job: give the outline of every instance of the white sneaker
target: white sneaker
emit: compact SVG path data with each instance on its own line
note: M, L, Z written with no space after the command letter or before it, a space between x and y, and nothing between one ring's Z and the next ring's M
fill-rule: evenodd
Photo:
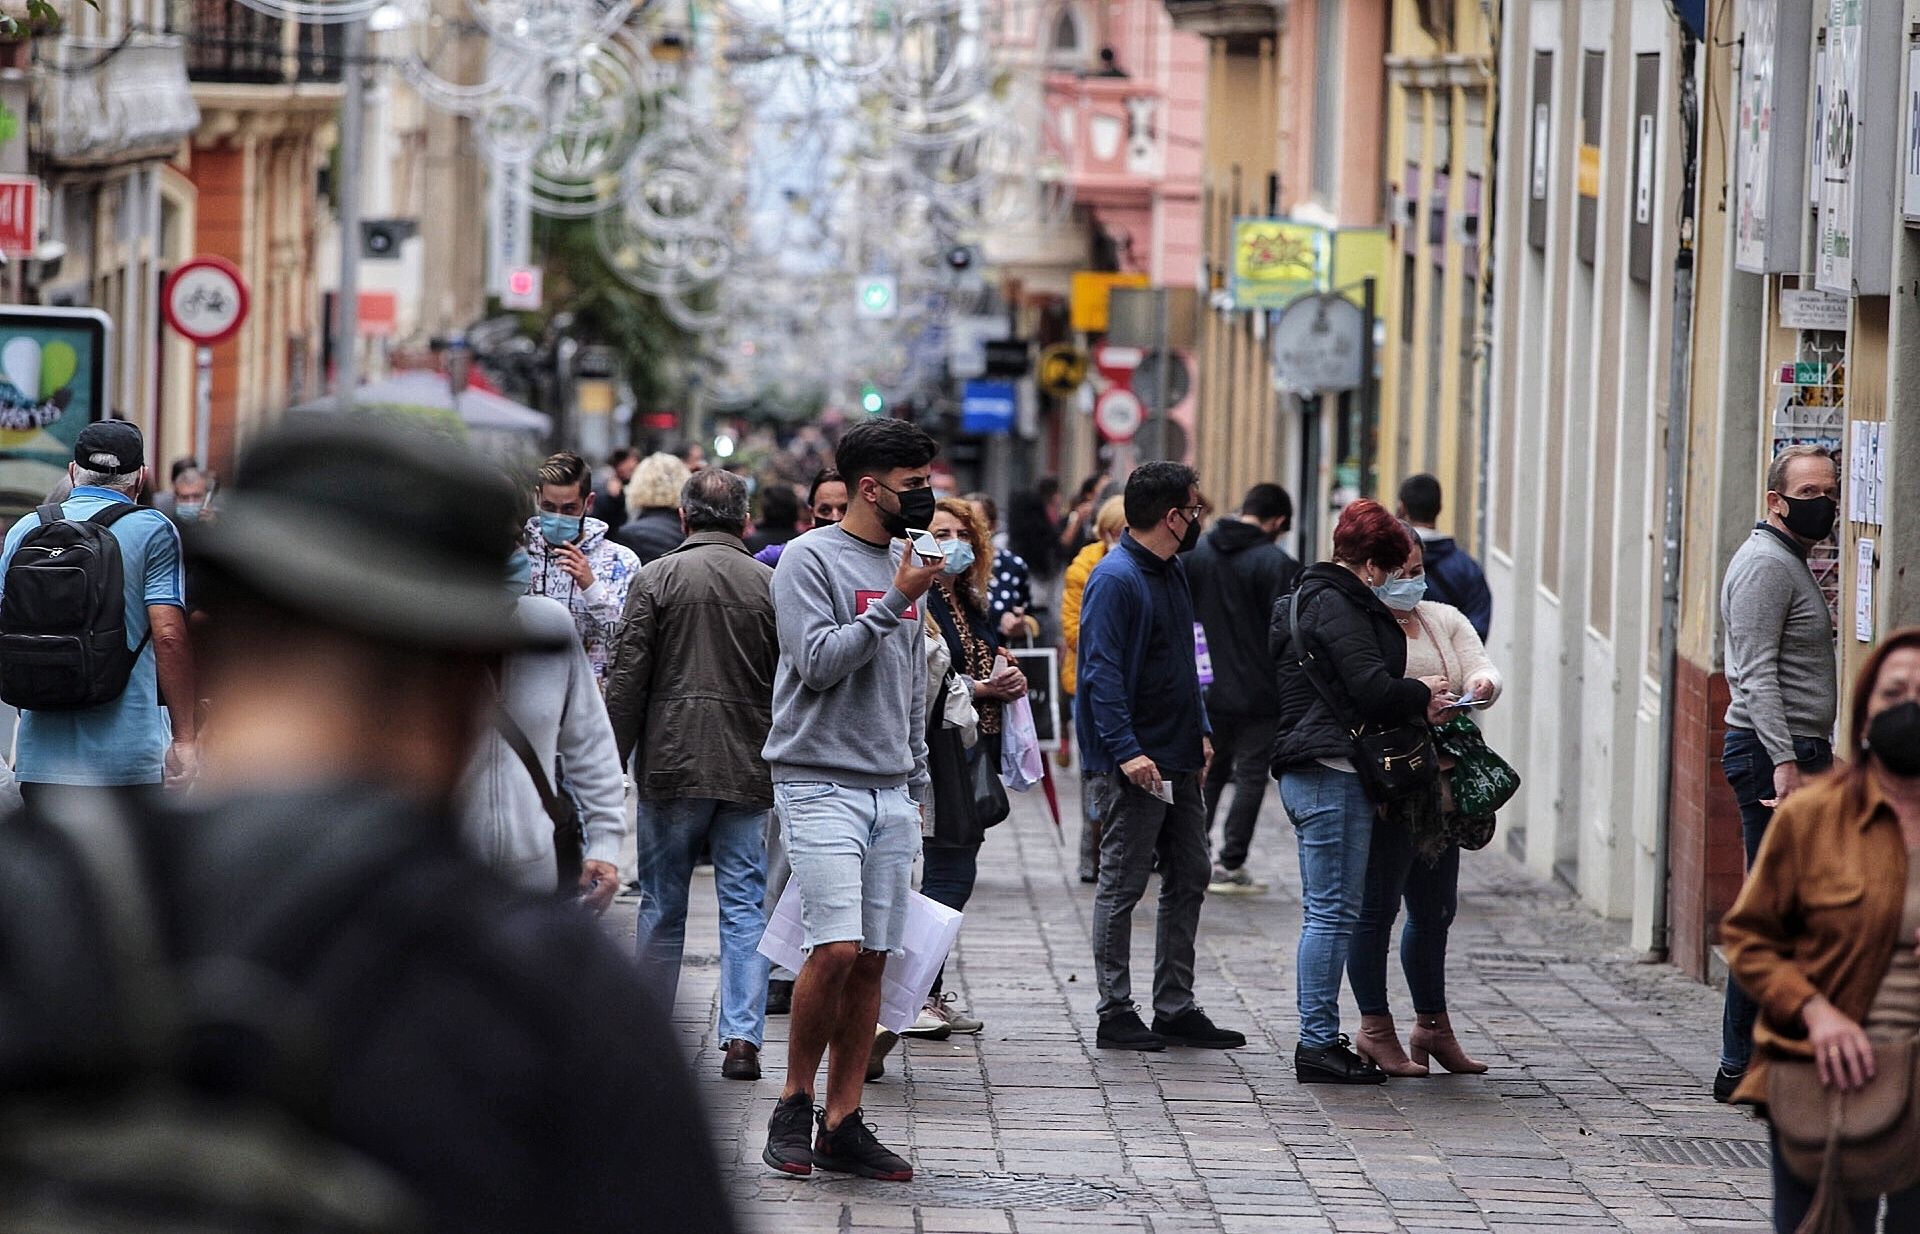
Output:
M971 1035L980 1033L984 1028L984 1022L958 1009L956 993L949 991L943 994L936 1000L929 1000L929 1006L938 1008L938 1013L945 1017L953 1035Z
M1230 869L1216 862L1213 866L1208 891L1212 894L1264 894L1268 889L1266 884L1255 881L1245 867Z
M901 1032L901 1036L927 1040L946 1040L953 1031L943 1008L937 1001L930 998L923 1007L914 1024Z

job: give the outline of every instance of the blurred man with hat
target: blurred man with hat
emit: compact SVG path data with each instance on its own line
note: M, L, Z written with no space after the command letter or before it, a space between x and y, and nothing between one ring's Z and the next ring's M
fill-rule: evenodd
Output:
M452 442L334 420L266 434L238 463L221 520L184 528L186 556L204 583L201 669L210 707L202 774L193 798L145 798L124 829L137 844L169 975L205 1000L213 1031L175 1065L188 1092L274 1104L398 1178L419 1201L431 1230L488 1231L733 1231L706 1126L666 1020L592 918L554 898L516 893L461 851L455 794L495 702L494 673L503 654L563 647L574 636L564 623L527 623L504 581L518 537L514 485ZM25 990L0 1008L0 1079L86 1070L70 1053L115 1025L112 998L111 948L75 946L72 970L38 966L49 991ZM13 862L34 885L72 886L74 858L51 834L61 823L27 812L15 829ZM43 932L83 932L101 915L84 893ZM85 1019L86 1033L64 1033L62 1014ZM24 946L0 934L0 957Z
M56 506L60 519L88 521L118 505L131 508L107 528L119 547L124 588L125 637L137 654L127 686L117 697L96 706L58 710L23 710L19 725L15 771L29 803L55 786L74 788L122 788L190 778L197 763L194 669L185 608L185 588L180 539L174 524L157 510L135 508L148 476L140 429L124 420L102 420L87 425L78 436L68 474L72 489ZM44 522L38 510L15 523L0 549L0 603L3 607L7 572L23 540Z

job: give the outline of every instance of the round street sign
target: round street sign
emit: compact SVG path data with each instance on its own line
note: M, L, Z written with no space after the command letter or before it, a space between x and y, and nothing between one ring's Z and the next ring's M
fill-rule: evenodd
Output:
M1086 381L1088 369L1087 354L1069 344L1061 343L1047 347L1040 356L1036 379L1041 391L1059 399L1069 397Z
M210 346L228 339L240 329L249 308L249 292L239 269L226 259L213 256L201 256L182 264L167 279L162 292L162 305L165 319L172 328L199 346Z
M1135 368L1129 385L1150 409L1156 412L1168 410L1154 405L1158 398L1161 365L1166 362L1168 353L1152 350L1147 352ZM1167 396L1168 407L1175 407L1183 403L1191 391L1191 377L1187 363L1176 353L1172 353L1171 365L1166 372Z
M1094 418L1096 429L1109 443L1122 444L1132 440L1145 421L1145 410L1139 398L1129 389L1114 387L1101 395L1095 405Z
M1270 332L1274 380L1279 387L1301 395L1330 394L1358 389L1363 381L1363 356L1369 324L1361 308L1343 296L1325 293L1299 297L1277 315Z

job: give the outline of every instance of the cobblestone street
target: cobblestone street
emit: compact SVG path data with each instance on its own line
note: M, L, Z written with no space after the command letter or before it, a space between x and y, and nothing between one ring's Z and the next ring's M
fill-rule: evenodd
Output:
M1057 837L1039 793L1016 799L1014 818L991 833L948 984L988 1026L980 1037L903 1045L866 1099L883 1141L911 1155L919 1175L907 1186L835 1179L789 1180L769 1173L758 1159L784 1062L785 1018L770 1020L766 1079L756 1086L722 1081L710 1019L718 969L711 878L697 877L679 1016L748 1228L770 1234L822 1231L1141 1231L1698 1230L1764 1229L1767 1188L1763 1126L1707 1095L1718 1041L1719 996L1666 966L1636 963L1621 928L1598 920L1491 848L1464 860L1461 914L1453 932L1449 1001L1469 1052L1494 1064L1488 1076L1397 1080L1376 1088L1300 1087L1292 1077L1294 947L1300 920L1293 835L1271 794L1250 865L1271 888L1267 895L1210 897L1201 923L1198 992L1211 1016L1251 1037L1246 1050L1142 1055L1094 1050L1094 992L1087 929L1092 894L1073 875L1074 784L1061 783L1066 830ZM1136 917L1135 984L1145 985L1152 946L1152 889ZM1403 1035L1412 1018L1396 962L1392 976ZM630 931L630 902L613 926ZM1343 1024L1358 1024L1349 996Z

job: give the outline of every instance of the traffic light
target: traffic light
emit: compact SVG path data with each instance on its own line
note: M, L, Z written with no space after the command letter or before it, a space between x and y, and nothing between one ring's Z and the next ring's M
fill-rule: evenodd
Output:
M885 409L885 399L875 385L871 381L863 384L860 402L863 410L870 415L881 415Z

